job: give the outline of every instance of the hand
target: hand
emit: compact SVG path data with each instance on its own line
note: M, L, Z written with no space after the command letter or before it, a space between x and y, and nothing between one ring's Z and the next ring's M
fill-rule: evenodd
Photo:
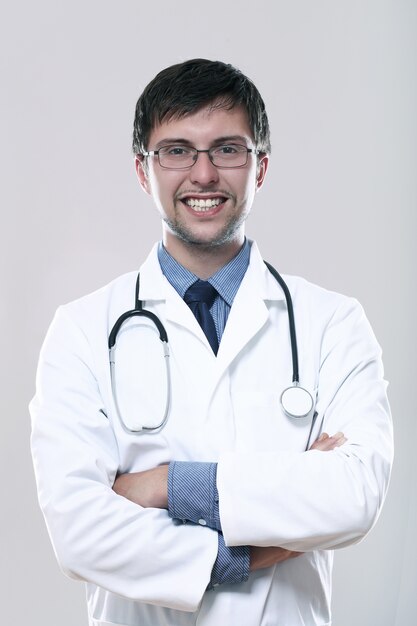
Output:
M310 446L309 450L331 451L335 448L340 446L346 442L347 440L341 432L337 432L336 434L330 437L327 433L322 433L318 439Z
M121 474L117 477L112 489L118 494L145 508L151 507L155 508L168 509L168 465L162 465L155 468L141 472Z
M295 558L303 554L303 552L297 552L278 547L265 547L251 546L250 551L250 571L256 571L260 569L267 568L290 559Z

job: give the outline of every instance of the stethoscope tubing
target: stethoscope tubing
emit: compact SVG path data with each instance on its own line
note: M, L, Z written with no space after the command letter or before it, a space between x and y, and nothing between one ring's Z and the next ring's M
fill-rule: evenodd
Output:
M266 261L264 262L270 272L280 285L283 290L286 300L289 323L290 340L291 344L292 360L293 371L292 382L299 385L299 375L298 352L295 322L293 305L291 295L287 285L281 276L273 266Z
M156 314L143 308L143 302L139 299L140 283L140 273L138 273L135 288L135 298L134 309L125 312L116 321L109 335L108 341L111 384L115 407L120 421L126 431L130 433L151 432L156 432L163 428L167 421L170 407L171 389L171 380L169 362L168 334L164 326ZM134 429L129 429L122 418L118 401L115 380L115 353L117 336L124 322L135 316L141 316L150 319L156 327L159 333L159 337L162 344L166 367L167 397L163 418L158 425L151 427L141 425ZM283 390L280 398L280 402L284 412L288 417L297 419L306 417L310 414L314 404L311 394L299 384L299 368L297 340L293 304L289 289L282 277L272 265L264 261L266 266L283 290L287 305L292 361L292 385ZM314 413L309 438L310 438L317 414ZM295 398L296 410L291 408L294 403L294 392ZM303 409L299 410L300 398Z
M110 373L112 393L117 414L124 430L129 433L152 432L156 432L160 430L165 426L169 414L171 394L171 379L169 363L170 351L169 353L168 336L165 328L157 315L143 308L143 302L139 299L140 281L140 273L138 273L135 289L135 298L134 309L125 312L118 318L109 335L108 341L110 368ZM117 390L115 382L115 349L117 336L123 323L134 316L145 317L151 320L156 327L159 333L159 338L162 344L164 358L165 362L167 389L165 409L163 417L161 421L157 426L149 427L143 425L134 430L128 429L124 421L121 417L120 407L118 401Z

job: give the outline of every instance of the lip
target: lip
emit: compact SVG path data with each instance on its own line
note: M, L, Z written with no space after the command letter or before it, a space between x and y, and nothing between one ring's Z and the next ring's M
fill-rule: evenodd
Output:
M199 219L205 219L214 217L223 210L229 198L225 193L219 192L209 192L203 193L187 192L178 196L178 199L185 208L189 214ZM203 200L211 200L220 199L221 202L209 208L204 208L204 210L198 209L187 204L188 199Z
M226 200L228 196L227 196L223 193L188 193L181 195L177 198L183 202L190 198L197 199L207 200L208 199L215 199L220 198Z
M181 201L182 204L190 215L194 216L199 219L209 218L213 217L222 211L228 199L223 196L220 197L224 200L219 204L214 206L203 210L199 210L194 207L189 206L186 202L187 197ZM211 199L211 196L205 197L205 198L198 196L187 196L193 198L200 199L204 199L208 198ZM212 196L218 198L221 196Z

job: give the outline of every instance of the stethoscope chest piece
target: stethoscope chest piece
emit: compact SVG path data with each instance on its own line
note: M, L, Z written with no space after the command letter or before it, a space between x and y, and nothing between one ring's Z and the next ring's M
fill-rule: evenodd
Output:
M304 388L297 384L294 384L286 389L282 392L280 400L283 410L288 417L297 418L303 418L309 415L314 405L313 399L310 393Z

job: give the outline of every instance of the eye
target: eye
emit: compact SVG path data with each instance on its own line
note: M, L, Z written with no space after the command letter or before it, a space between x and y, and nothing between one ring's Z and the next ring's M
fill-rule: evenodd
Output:
M242 150L242 146L240 146L232 144L228 144L226 145L222 145L217 147L214 151L216 154L223 155L233 155L237 153Z
M188 147L184 146L175 145L173 146L165 146L159 150L160 154L165 155L171 157L175 157L188 156L192 151L192 149Z

